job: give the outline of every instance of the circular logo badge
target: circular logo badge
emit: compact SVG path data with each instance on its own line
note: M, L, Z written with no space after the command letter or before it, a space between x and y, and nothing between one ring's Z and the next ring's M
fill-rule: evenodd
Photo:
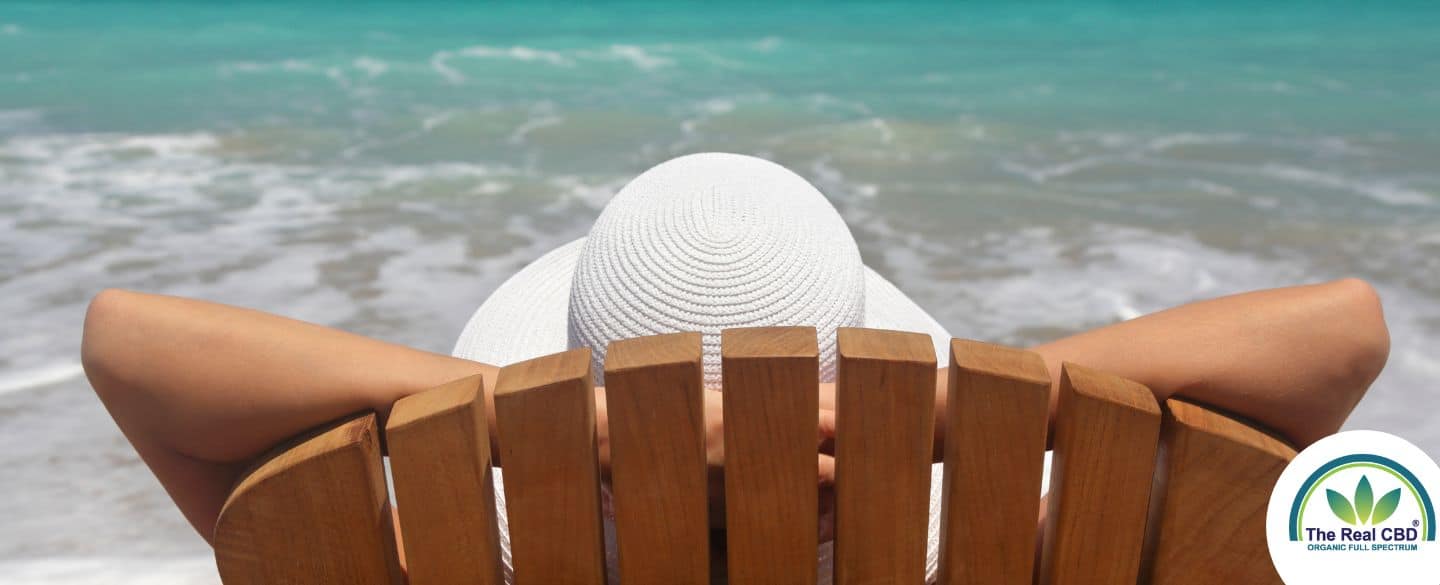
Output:
M1386 583L1392 585L1434 585L1440 572L1440 542L1436 541L1436 512L1432 498L1440 488L1440 467L1418 447L1394 435L1376 431L1348 431L1322 439L1298 454L1282 473L1272 493L1267 511L1267 536L1270 555L1279 574L1287 585Z

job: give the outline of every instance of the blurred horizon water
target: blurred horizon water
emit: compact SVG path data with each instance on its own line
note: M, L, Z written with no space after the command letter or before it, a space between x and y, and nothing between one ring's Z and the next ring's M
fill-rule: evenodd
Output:
M1391 431L1440 456L1440 393L1440 108L1440 4L1307 2L1132 5L1097 1L1035 4L843 3L404 4L307 2L234 4L9 2L0 7L0 367L0 463L13 490L0 504L0 583L215 583L207 547L185 523L90 393L78 364L79 332L87 299L104 287L122 287L244 305L445 353L472 310L510 274L546 251L583 235L608 198L638 172L676 155L717 149L778 161L815 183L849 222L866 262L916 299L955 335L1024 346L1202 298L1261 288L1361 276L1381 291L1393 339L1390 363L1347 427Z

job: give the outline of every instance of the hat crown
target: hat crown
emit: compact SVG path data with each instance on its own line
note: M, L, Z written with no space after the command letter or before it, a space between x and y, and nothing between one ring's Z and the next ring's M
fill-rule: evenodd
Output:
M864 269L855 241L835 208L805 179L779 165L757 158L731 154L707 153L681 157L653 167L625 186L608 204L593 227L577 259L569 302L568 345L591 348L597 380L603 380L604 355L610 342L639 336L686 331L703 333L705 386L718 389L720 383L720 331L726 328L797 325L814 326L819 334L822 380L834 379L834 329L863 325L865 297Z

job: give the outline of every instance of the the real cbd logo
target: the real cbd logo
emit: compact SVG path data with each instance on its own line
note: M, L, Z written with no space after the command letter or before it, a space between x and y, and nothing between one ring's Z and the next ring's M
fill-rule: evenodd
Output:
M1351 499L1332 489L1325 489L1329 507L1336 518L1356 528L1341 528L1338 532L1314 527L1307 527L1307 540L1332 541L1372 542L1377 540L1390 542L1415 540L1419 538L1418 530L1413 527L1385 527L1377 532L1377 528L1394 514L1400 502L1401 488L1396 488L1388 492L1376 502L1374 492L1368 476L1362 475ZM1368 524L1370 528L1362 528Z

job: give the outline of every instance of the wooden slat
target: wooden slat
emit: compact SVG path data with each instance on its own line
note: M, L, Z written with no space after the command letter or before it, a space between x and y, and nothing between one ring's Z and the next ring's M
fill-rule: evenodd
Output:
M1053 444L1054 453L1040 574L1041 585L1096 584L1130 584L1137 581L1160 424L1160 410L1152 394L1144 385L1067 362L1062 368Z
M620 573L627 584L706 584L710 575L706 453L704 437L701 334L679 333L626 339L609 344L605 359L606 405L610 444L611 478Z
M955 339L951 343L945 441L944 498L939 567L939 584L1030 585L1034 567L1035 519L1038 513L1048 421L1050 378L1042 357L1032 352L974 341Z
M767 327L722 330L722 360L725 472L725 503L729 583L736 585L813 585L816 581L817 522L818 349L816 331L813 327Z
M396 585L403 581L387 494L375 416L368 414L334 424L281 449L238 481L220 513L213 537L217 565L222 581L228 585L308 584L341 583L361 585Z
M395 404L385 427L410 585L497 584L503 583L493 486L489 435L482 377L475 375L403 398Z
M517 584L585 584L606 582L599 489L599 474L595 428L595 402L589 349L578 349L509 365L500 371L494 397L500 456L505 489L514 576Z
M936 359L930 337L921 334L869 329L843 328L838 330L836 473L836 501L835 582L840 585L883 583L922 583L925 577L926 542L934 418Z
M1282 584L1267 552L1265 519L1270 491L1288 462L1296 456L1295 450L1279 439L1225 415L1188 402L1172 399L1166 401L1159 471L1150 522L1153 536L1150 581L1153 585L1180 585L1217 583Z

